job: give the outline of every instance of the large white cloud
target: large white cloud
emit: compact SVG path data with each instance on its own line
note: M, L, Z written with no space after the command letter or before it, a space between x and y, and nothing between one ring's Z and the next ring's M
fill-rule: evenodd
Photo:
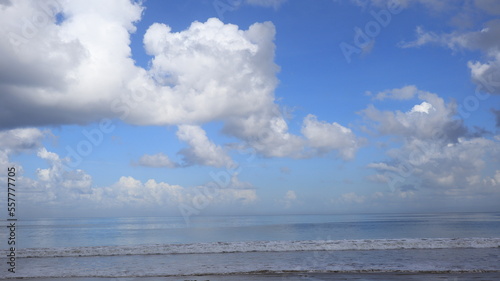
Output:
M494 138L488 138L481 136L472 136L457 117L455 106L451 103L445 104L442 98L435 94L420 91L418 96L422 103L418 103L406 112L396 111L381 111L372 106L362 112L367 119L375 121L374 128L379 134L394 137L399 141L400 145L387 150L388 160L379 162L369 163L368 168L375 170L377 174L371 175L368 179L374 182L387 183L392 191L407 195L422 193L459 198L481 199L490 196L500 196L500 191L495 180L496 173L488 167L496 167L500 158L500 142Z
M304 157L303 151L307 142L303 137L290 134L285 119L276 110L274 92L278 82L276 75L280 68L274 63L275 46L273 41L276 33L274 25L270 22L256 23L244 31L234 24L225 24L215 18L202 22L194 22L184 31L173 32L169 26L159 23L151 24L144 36L144 48L152 57L149 69L144 69L135 65L131 57L130 33L135 32L135 23L140 20L143 10L141 3L124 0L111 0L104 4L99 1L60 1L36 2L20 0L0 8L0 24L8 27L0 30L0 35L9 39L0 42L0 129L34 125L84 124L104 118L119 118L128 123L138 125L179 125L178 136L187 141L186 137L200 136L200 132L188 136L187 126L197 126L214 121L224 121L224 132L239 138L264 156L279 157ZM190 148L181 151L188 163L218 166L231 161L217 150L211 156L201 151L202 144L190 142ZM321 153L336 149L345 150L336 145L322 145ZM277 5L284 1L254 1L253 4ZM354 143L350 150L355 151L357 147ZM325 135L332 131L325 128ZM215 154L223 158L215 160Z
M245 141L247 145L255 149L258 153L267 157L281 157L304 158L321 156L331 152L336 152L339 156L345 160L349 160L353 159L357 150L362 145L362 140L355 136L351 129L345 127L335 122L331 123L317 120L316 116L309 114L303 119L301 131L302 135L295 135L289 132L287 122L278 110L271 110L262 115L253 115L243 118L235 118L228 121L225 125L223 131L227 134L235 136Z
M413 106L412 108L405 112L399 111L382 111L371 105L361 113L369 120L375 122L375 127L380 134L387 135L402 136L409 139L413 138L420 139L441 139L447 142L456 142L457 138L465 134L467 131L460 120L454 117L457 112L455 103L450 103L446 104L442 98L435 94L419 90L415 90L416 94L418 91L418 97L422 102ZM400 89L395 89L382 92L382 93L397 92L401 93L406 92L407 86Z
M128 86L141 71L134 67L129 46L129 32L135 31L132 23L140 19L142 8L125 0L117 0L104 3L97 1L14 1L12 5L0 9L0 24L8 28L1 28L0 33L4 39L0 44L0 90L4 93L0 96L1 128L9 127L92 122L104 117L117 116L110 108L111 101L129 92ZM64 20L58 21L62 16Z
M131 58L130 33L135 31L134 22L140 20L143 8L137 3L132 3L126 0L113 0L104 4L99 1L66 1L56 2L46 11L33 1L18 1L0 9L0 24L7 27L0 31L5 39L0 44L0 88L4 94L0 97L2 109L1 127L79 123L88 123L104 117L119 117L132 124L174 125L189 122L207 122L229 116L241 116L271 105L274 99L273 92L277 82L275 75L278 68L274 63L274 26L270 23L257 23L245 31L232 24L224 24L217 19L210 19L205 23L195 22L185 31L173 33L167 25L153 24L144 35L144 47L154 57L149 71L136 66ZM59 22L60 14L64 19Z
M154 56L149 73L157 86L157 96L147 98L149 102L138 106L139 110L131 115L131 122L162 124L202 123L237 116L243 116L264 110L274 103L274 90L277 84L276 73L278 68L274 63L274 27L270 22L253 24L247 31L239 30L237 26L223 23L214 17L205 23L195 22L185 31L173 33L169 27L163 24L154 24L149 28L144 37L145 49Z
M394 151L389 164L392 170L397 168L398 172L380 169L376 169L379 173L372 177L392 184L415 180L420 181L420 186L435 188L440 195L451 196L468 200L476 198L483 200L490 198L498 198L500 189L496 179L500 147L497 136L493 138L486 138L482 136L468 137L463 134L454 143L440 142L440 138L432 140L415 139L406 143L403 147ZM500 16L500 6L498 1L490 0L478 0L465 3L461 11L450 22L461 28L447 33L436 31L427 31L420 27L416 28L416 37L414 41L400 43L403 48L418 47L432 44L445 47L455 51L471 50L479 51L484 55L478 60L471 60L466 63L471 72L471 79L477 86L474 95L468 96L458 108L461 117L466 118L478 107L480 102L497 97L485 93L500 95L500 19L491 16ZM500 124L498 110L491 109L495 117L497 128ZM399 153L399 157L393 156Z

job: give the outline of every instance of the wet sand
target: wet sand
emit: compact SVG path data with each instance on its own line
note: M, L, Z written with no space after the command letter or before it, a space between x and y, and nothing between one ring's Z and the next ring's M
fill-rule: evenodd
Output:
M260 274L238 275L219 275L168 277L125 277L103 278L87 278L83 277L79 278L22 278L23 280L42 281L58 280L77 281L254 281L258 280L271 281L283 281L287 280L296 281L326 281L349 280L364 281L405 280L414 281L418 280L433 281L466 281L473 280L489 281L500 280L500 272L487 272L483 273L308 273ZM12 279L0 279L1 280L21 280L21 279Z

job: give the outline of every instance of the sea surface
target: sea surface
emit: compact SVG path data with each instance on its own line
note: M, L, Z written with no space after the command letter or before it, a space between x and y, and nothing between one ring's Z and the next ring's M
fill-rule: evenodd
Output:
M377 273L456 274L500 273L500 213L450 213L446 214L380 214L358 215L315 215L191 217L188 223L181 217L89 218L24 219L16 221L16 273L8 272L8 222L2 219L0 235L0 279L22 278L119 277L123 278L168 276L172 277L255 274L312 273ZM313 280L308 277L293 280Z

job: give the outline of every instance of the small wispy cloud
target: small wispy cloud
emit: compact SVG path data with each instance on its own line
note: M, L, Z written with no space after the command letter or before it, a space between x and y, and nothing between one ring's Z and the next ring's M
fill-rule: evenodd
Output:
M246 3L250 5L256 6L267 7L271 7L275 9L277 9L283 4L288 1L286 0L246 0Z
M178 164L170 160L168 156L160 152L156 154L152 155L145 154L136 162L138 163L132 163L135 165L149 167L157 167L175 168L179 166Z

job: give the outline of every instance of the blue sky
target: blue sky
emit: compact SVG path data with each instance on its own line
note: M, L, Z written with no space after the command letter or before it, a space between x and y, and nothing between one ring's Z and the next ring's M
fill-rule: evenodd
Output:
M441 2L413 0L294 1L290 0L122 1L1 1L0 8L3 40L0 46L0 166L17 168L19 213L24 216L122 216L141 215L190 216L221 214L268 214L461 211L497 211L500 197L500 18L500 4L492 0L476 0Z

